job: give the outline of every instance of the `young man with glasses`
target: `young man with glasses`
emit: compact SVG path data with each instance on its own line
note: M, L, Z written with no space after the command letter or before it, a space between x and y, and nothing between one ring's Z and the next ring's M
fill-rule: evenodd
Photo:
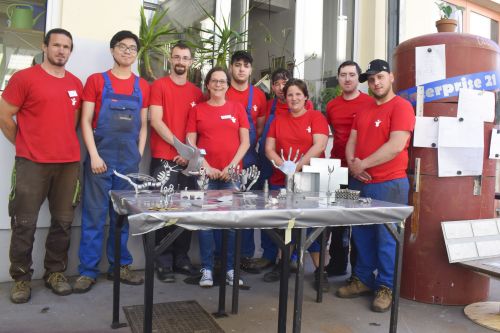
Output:
M132 257L127 247L129 233L128 222L123 226L119 240L114 239L114 232L117 216L110 202L109 191L131 189L130 184L115 175L114 170L122 174L137 173L147 138L147 109L149 98L149 84L132 73L132 65L135 61L140 46L138 37L130 31L119 31L110 40L110 51L114 61L113 68L103 73L95 73L88 78L84 88L81 124L82 136L88 152L84 165L84 179L82 209L79 276L74 285L74 293L84 293L89 291L99 275L99 264L104 243L105 225L108 214L110 223L106 251L109 263L108 279L112 279L113 265L120 264L120 281L125 284L138 285L143 283L143 278L131 270L129 266L132 262ZM114 263L114 241L121 241L120 263Z
M264 127L266 106L266 98L264 93L258 88L249 83L252 72L253 57L246 51L236 51L231 58L230 65L231 83L226 95L227 100L232 101L239 102L245 109L250 126L249 130L250 138L250 146L243 160L243 169L258 164L258 159L256 149L256 145ZM254 237L254 233L253 229L244 229L242 233L241 264L241 269L247 272L256 274L260 273L260 269L254 267L254 260L252 260L255 250Z
M195 189L195 178L186 176L180 172L187 165L187 161L180 156L173 145L173 136L177 137L180 141L185 142L186 134L186 126L188 115L191 109L203 99L202 91L188 80L189 69L192 64L192 52L186 44L180 42L171 47L171 55L169 60L171 67L170 75L159 79L154 82L151 89L150 104L151 124L152 128L150 142L152 159L150 168L151 174L155 177L161 172L168 172L168 170L175 169L170 174L169 184L174 185L175 189ZM191 231L184 230L172 244L161 254L156 258L156 267L158 279L164 282L175 282L174 270L181 273L190 275L196 273L188 256L191 240ZM156 230L157 244L167 235L178 227L173 226Z
M11 78L0 99L0 128L7 139L15 145L16 155L9 200L9 212L12 232L9 256L11 264L9 272L15 282L11 290L10 298L13 303L27 303L31 297L32 259L32 251L39 210L44 200L48 198L51 217L51 223L45 243L46 248L44 266L46 271L44 275L45 285L58 295L71 295L72 289L63 273L66 270L74 210L79 201L79 190L80 148L75 128L78 122L81 103L82 82L64 68L74 48L71 34L63 29L53 29L47 32L43 43L44 63L16 72Z

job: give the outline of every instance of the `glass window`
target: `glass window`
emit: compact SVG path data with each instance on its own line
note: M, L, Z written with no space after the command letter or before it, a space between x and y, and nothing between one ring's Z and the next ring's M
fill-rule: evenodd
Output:
M470 33L473 34L478 35L482 37L490 39L498 43L499 42L498 35L499 28L498 26L498 22L487 17L479 14L475 12L471 11L470 14Z
M303 36L303 46L296 48L298 61L295 76L304 78L308 84L309 95L317 110L325 111L326 103L335 96L337 83L337 68L342 62L353 59L354 13L354 7L355 1L341 0L320 0L312 2L305 1L301 22L296 25L297 30L301 29Z
M0 90L4 89L10 78L16 71L26 68L36 63L41 63L43 58L41 47L43 40L45 30L46 18L46 5L47 1L43 0L22 1L9 0L5 1L0 1Z

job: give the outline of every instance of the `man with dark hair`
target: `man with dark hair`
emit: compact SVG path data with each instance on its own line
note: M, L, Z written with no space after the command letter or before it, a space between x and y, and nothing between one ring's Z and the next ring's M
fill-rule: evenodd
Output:
M128 222L122 228L120 239L114 239L117 216L110 202L109 191L131 189L130 183L114 175L115 170L122 174L137 173L147 138L147 109L149 97L149 87L147 82L132 73L132 65L136 60L139 47L137 36L129 31L120 31L113 36L110 43L110 51L114 61L113 68L105 72L92 74L87 80L84 88L81 127L83 139L88 152L84 165L84 185L83 190L81 236L79 255L80 260L79 271L80 275L73 286L76 293L86 293L96 282L104 243L105 223L109 214L109 228L106 252L109 264L108 279L113 279L113 265L120 265L120 281L125 284L136 285L143 283L143 278L131 270L132 257L127 247L129 233ZM114 263L114 244L118 240L121 244L120 263Z
M258 158L257 159L256 145L264 127L266 104L266 98L264 93L259 89L250 84L250 79L252 72L252 67L253 59L249 52L240 50L233 53L230 63L231 84L226 94L227 100L239 102L245 109L249 122L250 146L243 160L243 168L247 168L257 164ZM252 267L253 261L252 259L255 251L254 237L254 233L253 229L246 229L242 230L241 267L242 269L250 273L259 273L261 271Z
M358 90L359 76L361 73L361 69L357 63L353 61L344 61L338 68L338 83L342 90L342 94L328 102L326 108L327 118L332 130L333 136L333 146L331 152L330 158L340 159L342 167L347 167L347 163L345 157L345 147L350 134L352 124L357 114L367 108L374 103L374 99ZM345 275L348 263L349 251L350 227L334 227L330 228L331 236L330 249L329 247L330 260L328 264L325 268L329 276ZM351 255L351 268L354 264L355 258L355 248L353 247Z
M173 136L177 137L180 141L185 142L186 134L186 126L189 112L196 104L202 101L203 97L201 90L193 84L187 80L189 69L193 62L191 49L185 44L180 42L172 47L169 61L171 66L170 75L159 79L154 82L151 89L150 111L151 117L151 149L152 159L150 169L152 175L156 177L161 172L170 172L169 184L174 185L175 189L196 188L194 177L188 177L180 172L186 165L186 161L178 153L173 144ZM156 267L158 279L164 282L175 282L174 269L180 273L193 274L194 269L188 256L191 240L191 232L185 229L172 244L161 254L156 258ZM177 227L173 226L156 230L156 240L157 244Z
M11 264L10 273L15 282L9 297L13 303L27 303L31 297L32 259L32 251L39 209L44 200L48 198L51 221L45 245L46 250L44 265L46 271L44 275L45 285L58 295L71 295L72 289L63 273L67 267L71 225L73 221L74 209L78 204L80 187L79 179L80 157L80 148L75 128L78 123L82 89L82 82L64 68L70 56L73 45L71 34L64 29L55 29L48 32L43 45L44 59L43 63L17 72L11 78L0 99L0 128L7 139L15 145L16 155L9 200L9 212L12 232L9 255Z
M388 63L383 60L377 59L370 62L368 70L360 76L360 83L367 80L376 102L358 114L354 121L346 147L345 156L352 179L349 183L350 188L361 191L362 196L406 205L408 201L409 184L406 172L408 164L408 148L411 134L415 124L415 116L411 104L393 92L392 85L394 78ZM391 308L396 243L389 231L382 225L368 225L364 226L353 226L352 236L358 252L353 274L348 284L337 291L337 297L350 298L376 291L371 308L376 312L385 312Z

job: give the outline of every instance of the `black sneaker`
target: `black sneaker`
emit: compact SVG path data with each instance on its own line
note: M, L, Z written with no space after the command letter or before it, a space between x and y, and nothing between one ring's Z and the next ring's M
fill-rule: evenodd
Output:
M329 290L329 282L327 278L327 274L324 270L322 278L321 283L322 292L328 292ZM320 282L319 277L319 272L320 274L319 268L315 268L317 269L314 272L314 289L317 290L318 290L319 282Z
M186 257L180 258L181 259L175 261L174 267L173 267L175 272L190 276L199 274L199 270L194 267L191 262L189 258L190 257L184 256Z
M176 281L174 273L171 267L159 267L155 270L157 271L157 276L160 281L167 283L172 283Z
M275 265L271 271L264 274L263 279L264 282L276 282L280 280L281 270L280 263L279 263Z
M240 261L240 268L241 270L251 274L259 274L261 273L261 269L256 265L258 261L258 259L256 259L248 257L242 257Z

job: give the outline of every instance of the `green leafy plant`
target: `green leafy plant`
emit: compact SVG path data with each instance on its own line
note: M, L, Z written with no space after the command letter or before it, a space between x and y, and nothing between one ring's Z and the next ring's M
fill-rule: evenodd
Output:
M452 14L454 10L462 10L463 12L464 8L463 7L449 4L443 1L438 1L440 2L435 2L435 3L438 7L440 11L440 15L441 19L450 19Z
M320 95L321 105L321 109L323 112L326 111L326 106L330 100L334 99L334 98L339 96L342 94L342 90L339 84L338 86L325 88L321 90Z
M248 30L241 32L232 29L229 23L229 19L224 17L222 24L218 23L213 15L212 15L202 6L198 4L205 15L213 24L213 28L206 28L192 27L188 28L188 33L190 37L188 44L196 50L194 67L198 67L204 64L208 63L212 66L219 66L227 69L231 53L238 49L239 46L245 43ZM248 12L246 12L240 17L239 21L240 25L245 18Z
M141 7L140 13L141 19L139 37L141 45L138 55L138 69L141 76L150 81L151 81L157 78L153 70L152 61L154 55L158 55L162 57L169 56L169 44L176 42L176 40L172 38L167 38L176 34L176 31L169 22L166 23L162 21L168 11L168 8L156 10L149 23L146 17L144 7Z

